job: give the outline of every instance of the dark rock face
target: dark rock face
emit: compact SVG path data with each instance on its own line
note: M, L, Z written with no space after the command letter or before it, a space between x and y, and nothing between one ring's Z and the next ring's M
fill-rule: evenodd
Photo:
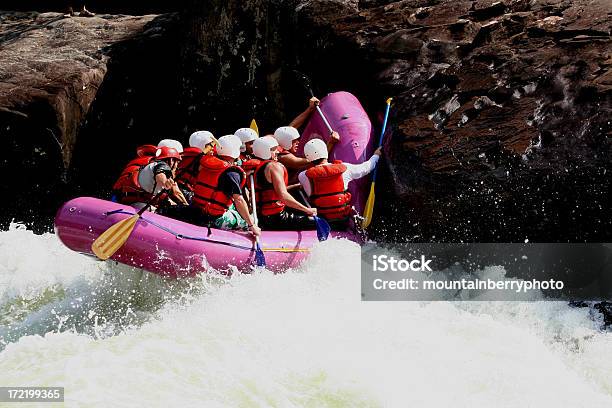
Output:
M13 217L19 220L30 220L38 214L52 214L68 192L68 171L72 165L78 135L82 136L81 130L108 70L110 46L119 46L122 42L142 31L154 17L126 17L104 16L92 18L64 18L60 13L1 13L0 18L2 28L0 40L0 138L6 147L2 152L2 166L4 174L11 174L1 188L4 197L9 197L3 220L4 227Z
M318 94L345 89L358 95L377 124L387 96L395 97L385 146L386 160L379 177L373 233L376 239L431 241L608 241L612 233L610 206L612 79L611 4L608 0L462 1L416 0L192 1L177 15L138 18L122 17L64 20L57 15L33 15L21 22L3 18L0 67L0 112L2 139L11 142L18 157L3 159L4 163L31 163L44 172L32 171L27 175L59 201L62 195L105 194L138 143L154 143L169 136L185 142L193 129L207 128L219 135L234 131L256 117L264 133L284 123L303 108L307 96L291 72L296 68L310 75ZM36 189L18 194L29 207L41 211ZM35 135L38 144L23 149L25 135ZM27 49L29 53L17 60L10 47ZM22 189L21 183L7 187L6 192ZM32 80L36 73L46 73L39 83ZM70 47L63 58L49 58Z
M320 52L335 69L350 71L352 65L369 65L374 78L366 85L354 85L358 93L378 96L380 106L386 95L396 96L391 120L393 132L386 144L389 171L380 182L389 185L387 195L377 203L378 232L391 239L458 241L522 241L609 240L612 234L609 198L611 174L612 96L610 67L612 63L611 21L612 3L604 1L453 1L384 1L332 2L342 9L317 14L316 10L326 10L330 2L309 2L301 14L303 31L325 33L329 50ZM347 51L334 58L339 43ZM397 229L399 219L410 227Z
M258 107L265 105L267 90L264 64L271 56L273 46L266 31L268 14L274 6L271 2L259 0L235 1L216 1L202 2L193 0L181 16L184 26L181 45L182 77L180 102L186 115L186 127L212 129L219 135L233 133L237 128L248 125L251 119L258 114Z
M295 87L295 78L288 74L291 68L295 68L298 55L294 47L295 31L299 29L295 25L295 1L245 0L213 0L205 3L193 0L181 15L182 26L181 57L181 97L179 102L187 115L185 119L186 129L204 128L213 130L220 135L234 132L239 127L248 126L252 118L256 118L262 132L270 132L290 120L290 116L303 109L308 98L304 89Z

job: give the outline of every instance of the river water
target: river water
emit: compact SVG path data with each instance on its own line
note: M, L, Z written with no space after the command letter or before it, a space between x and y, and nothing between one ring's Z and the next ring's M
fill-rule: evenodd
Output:
M37 235L17 224L0 233L0 386L65 386L66 406L224 407L228 406L321 407L612 407L612 333L600 331L601 317L587 308L573 308L562 302L361 302L360 297L360 248L354 243L336 239L319 244L303 267L276 276L266 271L229 278L203 277L168 282L150 273L92 259L67 250L53 234Z

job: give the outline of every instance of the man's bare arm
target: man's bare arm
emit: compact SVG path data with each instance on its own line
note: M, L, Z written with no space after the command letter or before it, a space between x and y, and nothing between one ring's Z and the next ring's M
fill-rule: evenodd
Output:
M258 236L260 235L260 229L256 226L255 226L246 202L243 196L239 194L234 194L232 197L235 206L237 210L240 215L247 223L251 229L253 235Z
M296 156L291 153L288 153L278 157L278 161L282 164L289 169L294 170L302 170L307 168L309 164L308 160L305 158L301 158Z
M316 215L316 209L313 214L313 210L303 205L293 198L287 190L284 180L283 175L283 171L278 163L267 166L266 171L269 175L270 180L272 183L276 192L280 196L282 201L289 207L299 210L309 215Z
M301 113L289 123L291 124L288 125L297 129L301 127L315 109L319 102L319 101L316 97L312 97L309 101L309 105L307 109Z

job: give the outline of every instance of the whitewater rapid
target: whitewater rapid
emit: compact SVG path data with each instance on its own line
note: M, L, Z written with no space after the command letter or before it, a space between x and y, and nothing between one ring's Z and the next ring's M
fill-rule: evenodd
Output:
M612 333L601 331L599 317L587 308L572 308L563 302L362 302L360 298L360 250L356 244L335 239L318 245L304 266L280 275L264 272L227 278L203 276L179 281L166 281L153 274L95 260L67 250L53 234L37 235L15 224L7 231L0 232L0 386L65 386L66 406L123 407L139 406L226 407L345 407L608 407L612 406Z

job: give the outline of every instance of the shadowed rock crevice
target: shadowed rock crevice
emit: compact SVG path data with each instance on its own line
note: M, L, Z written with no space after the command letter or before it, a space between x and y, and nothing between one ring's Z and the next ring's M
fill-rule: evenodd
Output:
M126 162L134 157L136 147L142 144L155 143L164 138L182 138L181 113L177 105L180 80L177 74L180 64L179 53L176 45L178 41L178 14L167 14L150 19L141 30L129 38L108 46L104 51L108 58L107 72L79 133L79 139L75 149L75 158L70 167L70 185L75 194L109 197L111 188Z

